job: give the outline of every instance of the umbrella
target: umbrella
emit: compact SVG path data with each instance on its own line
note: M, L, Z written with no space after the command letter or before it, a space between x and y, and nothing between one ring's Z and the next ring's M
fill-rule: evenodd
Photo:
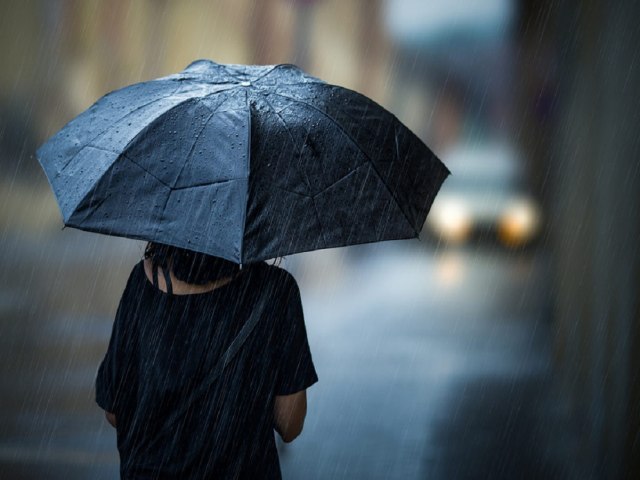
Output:
M201 58L179 73L131 85L108 93L66 125L38 149L37 157L55 194L65 225L88 231L163 243L217 256L239 263L248 263L304 251L388 240L418 237L436 194L450 171L424 143L389 112L369 98L354 91L322 81L289 64L262 66L220 64Z

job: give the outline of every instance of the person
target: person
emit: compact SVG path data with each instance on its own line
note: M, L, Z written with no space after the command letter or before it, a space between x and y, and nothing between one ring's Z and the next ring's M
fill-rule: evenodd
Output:
M281 473L274 430L288 443L294 440L302 431L307 409L306 389L318 381L308 342L299 288L293 276L281 267L263 262L241 266L224 259L158 243L149 243L142 260L133 267L118 307L109 344L96 376L96 401L116 430L121 479L281 479ZM220 361L252 319L257 317L257 322L231 360L220 370Z

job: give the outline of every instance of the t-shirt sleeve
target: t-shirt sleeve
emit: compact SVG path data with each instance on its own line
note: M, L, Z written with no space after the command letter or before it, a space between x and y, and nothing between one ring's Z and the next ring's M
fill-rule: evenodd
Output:
M106 411L114 413L116 409L115 394L115 389L118 384L119 362L118 358L121 350L119 345L120 341L120 325L122 317L122 312L123 302L121 301L113 324L111 337L108 346L107 351L98 369L95 386L96 390L96 403Z
M313 361L308 341L299 288L295 280L291 275L287 274L284 291L284 314L281 318L278 341L280 345L278 363L278 372L275 391L275 395L289 395L305 389L317 382L318 378Z
M104 410L113 413L117 413L126 395L126 391L132 382L130 377L133 373L130 366L131 346L130 315L128 313L130 309L130 296L135 269L130 276L120 301L113 324L111 335L106 353L98 369L95 384L96 403Z

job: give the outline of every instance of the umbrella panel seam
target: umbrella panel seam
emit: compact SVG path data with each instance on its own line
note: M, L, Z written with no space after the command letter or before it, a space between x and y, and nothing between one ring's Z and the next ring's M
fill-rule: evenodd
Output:
M136 161L123 152L121 156L137 166L142 170L154 178L160 183L170 189L172 189L171 185L167 184L166 182L162 180L146 168L141 165ZM117 163L118 159L116 159Z
M268 70L267 71L251 81L251 83L255 83L271 74L271 73L277 69L280 65L274 65L273 67Z
M122 150L122 152L126 152L132 144L142 133L146 131L162 117L175 109L181 106L190 101L196 102L210 112L211 112L211 116L207 119L207 123L218 110L218 109L212 111L207 105L201 102L202 99L216 94L228 90L226 89L222 89L214 92L211 92L202 97L188 97L182 100L178 103L172 106L166 110L162 112L157 116L135 135L125 146ZM146 169L142 168L137 162L133 162L138 166L158 180L164 185L172 189L175 188L160 180L154 175ZM157 100L157 101L165 99L176 93L182 87L180 86L170 94ZM196 140L191 148L189 156L195 146ZM181 170L176 178L176 182L184 167L184 164ZM128 115L117 121L120 122L130 114L126 114ZM132 161L130 157L127 156L126 158ZM220 105L224 104L224 101L220 104ZM92 141L95 140L96 136ZM154 102L149 102L149 104ZM132 113L138 109L131 112ZM104 132L102 133L106 132L106 128Z
M352 175L363 166L370 165L367 163L361 163L361 164L357 166L346 174L341 177L322 189L311 196L313 198L323 193L334 186L338 183L344 180ZM395 197L394 200L395 202Z
M318 112L325 117L332 123L337 126L337 128L345 134L345 135L365 157L368 160L377 176L379 177L382 183L386 188L407 221L413 228L413 224L408 217L398 200L380 174L374 163L369 156L345 129L328 114L312 104L305 101L277 93L274 92L273 94L305 105Z
M134 136L123 149L122 154L98 147L94 147L93 145L86 145L84 148L88 147L95 148L116 154L117 156L112 164L96 182L96 185L106 174L112 168L114 163L122 156L126 158L144 171L148 173L154 178L158 180L162 185L166 186L171 190L172 188L161 181L154 175L129 158L125 153L132 143L144 132L148 131L151 125L158 121L162 116L184 104L191 100L198 101L203 97L189 97L172 106L157 116ZM74 208L69 218L73 217L73 212L85 199L87 195L84 196ZM170 195L167 195L162 211L163 213L167 205ZM179 87L171 94L156 100L154 102L165 99L169 97L181 87ZM161 228L159 224L154 231L154 235ZM133 111L118 120L118 123L128 116ZM95 137L92 141L94 140L107 130L106 128L101 134ZM154 103L149 101L149 104ZM89 191L92 192L93 188Z
M296 143L294 137L289 127L278 111L274 107L266 98L266 97L263 93L264 100L269 106L273 111L280 121L284 127L290 138L293 146L295 149ZM308 192L311 192L311 185L309 180L305 172L301 171L294 162L294 166L304 181Z
M314 196L304 194L286 189L272 182L268 181L264 181L264 183L267 183L275 188L288 193L310 199L313 205L316 219L320 228L321 234L323 239L324 245L327 245L327 242L325 234L325 228L323 223L320 218Z
M121 156L143 171L148 174L162 185L166 187L169 191L169 196L171 191L170 186L166 184L150 172L136 162L131 159L123 153L124 154L118 156L114 162L105 172L101 177L101 181L106 175L110 174L113 175L112 169ZM90 216L94 215L97 210L109 197L105 196L99 200L97 204L91 206L91 211L85 214L82 221L86 221ZM84 203L89 196L88 194L77 204L79 206ZM71 221L78 208L76 207L69 217L69 221ZM95 194L96 189L95 186L90 191L91 197ZM91 199L89 205L91 204Z
M118 159L132 144L144 132L148 131L151 125L164 115L187 102L193 100L198 101L201 97L189 97L172 106L158 115L142 129L136 133L134 137L126 144L121 153L93 145L92 142L106 133L109 129L118 124L134 112L151 104L168 98L180 89L178 87L170 94L155 100L135 109L108 127L96 136L75 154L67 163L56 176L58 179L66 166L83 150L88 147L111 153L117 155L110 167L106 169L104 173L95 181L94 186L104 177ZM79 200L72 210L69 216L70 219L76 209L94 189L93 188L88 191L86 195ZM164 185L164 182L160 182Z
M187 190L193 188L199 188L216 185L222 184L235 181L242 180L246 180L248 177L234 177L232 178L219 180L211 182L204 183L191 185L182 187L173 187L167 186L172 192L175 191Z
M313 196L311 195L306 194L289 190L268 180L261 180L262 183L265 183L278 189L292 194L306 198L313 198Z
M175 178L173 185L170 186L171 189L175 189L180 177L194 150L195 146L199 139L199 136L206 127L211 119L212 119L217 110L218 109L212 111L208 106L198 101L198 103L208 110L210 112L210 116L202 126L195 138L195 139L187 154L186 158L183 164Z
M312 195L311 200L314 208L314 212L319 225L322 237L323 243L324 246L328 245L327 239L325 233L325 227L320 217L317 206L315 200L315 199Z
M168 98L175 94L180 88L179 85L177 88L170 93L159 98L157 98L145 104L140 106L129 112L115 122L112 122L99 133L86 143L84 147L82 148L67 161L57 174L55 178L58 178L62 172L76 157L86 146L93 146L92 143L101 136L103 135L115 125L117 125L129 116L135 112L155 103ZM94 147L102 150L109 151L100 147ZM103 99L106 95L102 97Z
M242 229L239 240L239 256L240 264L244 263L244 242L247 225L247 213L249 201L249 176L251 172L251 164L252 120L251 109L248 92L245 89L245 98L247 121L247 127L245 151L245 155L244 157L246 162L245 166L246 178L245 188L244 192L245 196L244 203L245 206L242 210L242 217L241 221L242 225Z
M105 196L97 202L97 204L91 206L91 210L85 214L81 222L79 223L81 223L87 220L91 215L95 214L95 213L100 206L106 201L108 197L106 196ZM75 208L74 211L70 214L69 218L69 222L70 222L76 212ZM78 206L82 204L83 202L87 197L85 197L78 205ZM91 190L92 194L92 198L95 191L95 188ZM90 202L92 201L91 199Z
M98 146L88 143L80 149L78 153L87 148L91 148L109 153L115 154L115 155L119 156L120 154L119 152L102 147Z

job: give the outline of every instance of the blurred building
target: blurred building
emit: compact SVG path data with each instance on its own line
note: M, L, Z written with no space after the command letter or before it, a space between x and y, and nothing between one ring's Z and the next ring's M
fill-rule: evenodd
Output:
M358 90L384 104L391 67L391 50L380 21L380 0L360 0L345 2L338 0L195 0L187 2L173 2L165 0L124 1L76 0L31 0L3 8L2 31L9 46L0 52L0 103L6 106L11 100L20 105L29 101L38 139L43 140L107 92L140 81L144 81L181 70L196 58L208 58L221 63L295 63L311 73L328 81Z
M531 155L538 187L552 215L548 244L552 247L554 262L553 285L556 359L569 397L575 432L579 439L579 463L583 466L585 478L612 479L640 479L640 194L638 115L640 109L639 28L640 3L630 1L609 2L568 0L561 2L522 1L521 47L522 51L521 87L522 139Z

